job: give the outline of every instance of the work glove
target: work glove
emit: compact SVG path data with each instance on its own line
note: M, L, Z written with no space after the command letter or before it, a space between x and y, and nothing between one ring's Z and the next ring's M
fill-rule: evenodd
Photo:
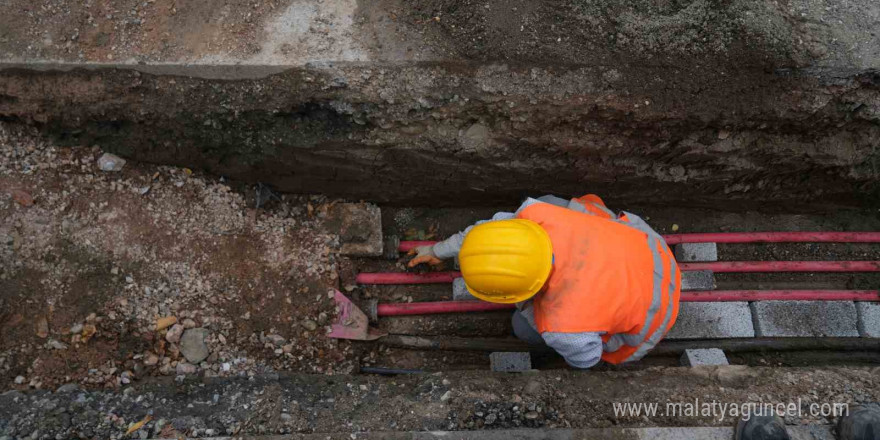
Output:
M412 268L419 264L424 263L434 266L440 265L444 262L436 256L433 251L433 245L426 245L422 246L418 246L410 250L407 255L414 256L416 257L409 261L408 267Z

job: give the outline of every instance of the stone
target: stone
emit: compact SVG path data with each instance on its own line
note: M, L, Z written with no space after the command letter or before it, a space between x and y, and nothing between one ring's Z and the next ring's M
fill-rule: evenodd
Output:
M27 379L23 376L19 375L20 376L16 376L14 380L14 383L19 385L23 384L26 380Z
M67 393L74 392L79 390L79 386L77 384L73 383L69 383L61 386L57 388L55 392L61 394Z
M747 302L686 302L680 304L679 314L675 324L665 338L670 339L702 339L725 338L748 338L756 336L752 320L752 314Z
M194 328L185 330L180 341L180 351L188 361L194 364L198 364L209 356L209 350L205 340L210 331L204 328Z
M185 362L179 362L176 367L176 374L181 375L191 374L195 374L198 370L198 366Z
M856 305L858 316L858 328L859 332L862 337L876 338L880 338L880 303L876 302L857 302Z
M284 337L280 335L274 334L270 334L265 337L266 341L271 343L277 347L280 347L284 345L286 341Z
M474 301L479 300L471 294L467 289L463 278L459 277L454 279L452 284L453 298L454 301Z
M718 261L717 251L717 247L716 243L682 243L675 246L674 254L677 261L680 262L709 262Z
M493 352L490 355L491 370L497 372L523 372L531 369L530 354L527 352Z
M374 204L364 203L337 203L328 209L325 225L331 230L337 231L341 243L340 254L348 256L365 257L383 256L384 244L382 231L381 212L380 208Z
M122 170L126 163L126 160L120 157L110 153L105 153L98 159L97 163L100 170L107 172L118 172Z
M710 348L708 349L686 349L681 358L681 365L686 366L723 365L729 365L728 361L722 349L714 348Z
M158 364L159 358L156 354L150 353L149 353L144 356L143 364L146 365L150 366Z
M760 301L750 304L754 318L756 335L760 337L858 337L858 315L855 305L852 301Z
M317 324L316 322L312 320L307 319L303 321L302 320L301 324L305 329L309 331L313 331L317 329Z
M700 271L687 271L681 273L681 291L706 291L715 289L714 271L706 270Z
M83 328L83 324L82 323L78 323L71 326L70 331L71 334L78 334L82 332Z
M49 327L48 322L46 317L40 316L37 320L35 324L35 332L38 337L43 338L47 338L49 334Z
M451 391L446 391L440 398L441 402L445 402L449 400L451 397Z
M168 330L165 337L166 340L171 343L178 343L180 340L185 328L182 324L173 324Z

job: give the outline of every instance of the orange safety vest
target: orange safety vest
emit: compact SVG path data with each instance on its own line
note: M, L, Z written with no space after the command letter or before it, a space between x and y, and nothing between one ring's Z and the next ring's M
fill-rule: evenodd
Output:
M667 333L677 319L680 291L680 273L672 253L662 238L638 217L622 214L616 219L595 194L577 198L581 212L545 203L537 203L524 208L516 217L536 221L548 232L553 247L554 268L544 289L534 297L534 317L539 332L579 333L584 332L603 332L604 351L601 359L614 364L640 359Z

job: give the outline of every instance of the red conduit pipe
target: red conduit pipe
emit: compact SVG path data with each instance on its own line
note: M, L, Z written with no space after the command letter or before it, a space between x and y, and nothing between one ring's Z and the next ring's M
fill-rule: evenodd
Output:
M447 271L449 272L403 273L393 272L385 273L381 272L375 273L359 273L356 278L356 282L360 284L433 284L452 283L454 278L461 277L460 272Z
M671 234L663 236L668 245L684 243L702 243L706 242L725 243L742 243L763 242L767 243L794 242L811 242L815 243L840 242L865 243L880 243L880 232L744 232L742 233L705 233ZM424 245L433 245L436 241L400 241L399 251L406 252L417 246Z
M857 272L875 272L880 271L880 261L732 261L728 262L713 262L679 263L681 271L689 271L710 270L717 273L738 272Z
M730 291L702 291L682 292L680 298L680 302L714 302L747 301L792 300L845 301L880 301L880 291L874 290L769 290L765 291L745 290L732 290ZM378 316L391 316L494 311L515 309L515 304L500 304L478 301L441 301L439 302L401 303L379 304L377 310Z
M880 261L734 261L727 262L680 263L680 270L685 271L691 271L710 270L717 273L792 272L876 272L880 271ZM356 281L360 284L434 284L451 283L453 279L461 276L461 272L453 271L444 272L410 273L361 273L357 275Z

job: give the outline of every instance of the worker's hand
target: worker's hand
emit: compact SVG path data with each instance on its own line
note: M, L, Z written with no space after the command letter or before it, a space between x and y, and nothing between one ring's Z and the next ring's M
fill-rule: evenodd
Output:
M419 264L426 263L430 265L435 266L442 264L444 262L435 256L432 245L427 245L423 246L418 246L410 250L407 254L411 256L416 255L408 264L408 267L412 268Z

